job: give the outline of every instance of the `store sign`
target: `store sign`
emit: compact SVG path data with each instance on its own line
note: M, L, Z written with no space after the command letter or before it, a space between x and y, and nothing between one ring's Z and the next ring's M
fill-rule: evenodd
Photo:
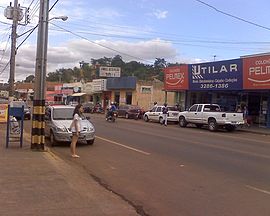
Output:
M119 67L107 67L101 66L99 70L100 74L100 77L120 77L121 75L121 68Z
M197 64L193 64L189 65L189 82L190 90L242 90L242 85L243 80L242 75L242 63L241 59L236 59L234 60L222 61L205 63Z
M0 104L0 123L4 123L7 122L8 107L8 104Z
M180 66L168 67L164 69L164 76L165 90L187 90L188 88L188 65L182 65Z
M94 79L92 83L94 84L92 84L93 90L93 92L97 92L106 91L107 87L106 89L106 79Z
M255 57L243 58L243 88L246 89L270 89L270 55L267 55L263 56L259 56Z

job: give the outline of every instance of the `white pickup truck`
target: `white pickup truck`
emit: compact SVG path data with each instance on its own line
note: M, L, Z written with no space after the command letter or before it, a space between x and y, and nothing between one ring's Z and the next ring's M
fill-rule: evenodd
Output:
M194 105L190 107L188 111L180 112L179 115L179 123L180 127L185 127L190 123L195 124L200 129L203 125L207 125L210 131L215 131L219 128L223 127L224 128L228 131L234 131L237 126L242 125L244 124L243 113L226 112L222 112L219 105L215 104L194 104Z

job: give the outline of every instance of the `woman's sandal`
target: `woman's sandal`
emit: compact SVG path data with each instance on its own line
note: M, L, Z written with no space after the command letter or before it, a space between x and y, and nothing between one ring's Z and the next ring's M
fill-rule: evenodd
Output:
M80 156L78 155L70 155L74 158L80 158Z

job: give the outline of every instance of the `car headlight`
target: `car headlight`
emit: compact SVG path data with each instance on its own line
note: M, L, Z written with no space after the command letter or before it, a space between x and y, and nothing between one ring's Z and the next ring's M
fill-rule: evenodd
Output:
M59 132L66 132L68 130L64 127L56 127L56 131Z
M93 127L89 127L88 130L88 131L93 132L94 130L94 128Z

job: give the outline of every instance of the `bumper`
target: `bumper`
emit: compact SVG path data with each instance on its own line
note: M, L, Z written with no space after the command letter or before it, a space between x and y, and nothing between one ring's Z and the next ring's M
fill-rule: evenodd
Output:
M61 142L71 142L72 137L72 133L55 133L54 136L56 141ZM78 141L87 141L95 139L95 133L93 132L81 132Z
M239 122L228 121L223 123L225 125L230 125L237 126L244 125L244 122L241 121Z

